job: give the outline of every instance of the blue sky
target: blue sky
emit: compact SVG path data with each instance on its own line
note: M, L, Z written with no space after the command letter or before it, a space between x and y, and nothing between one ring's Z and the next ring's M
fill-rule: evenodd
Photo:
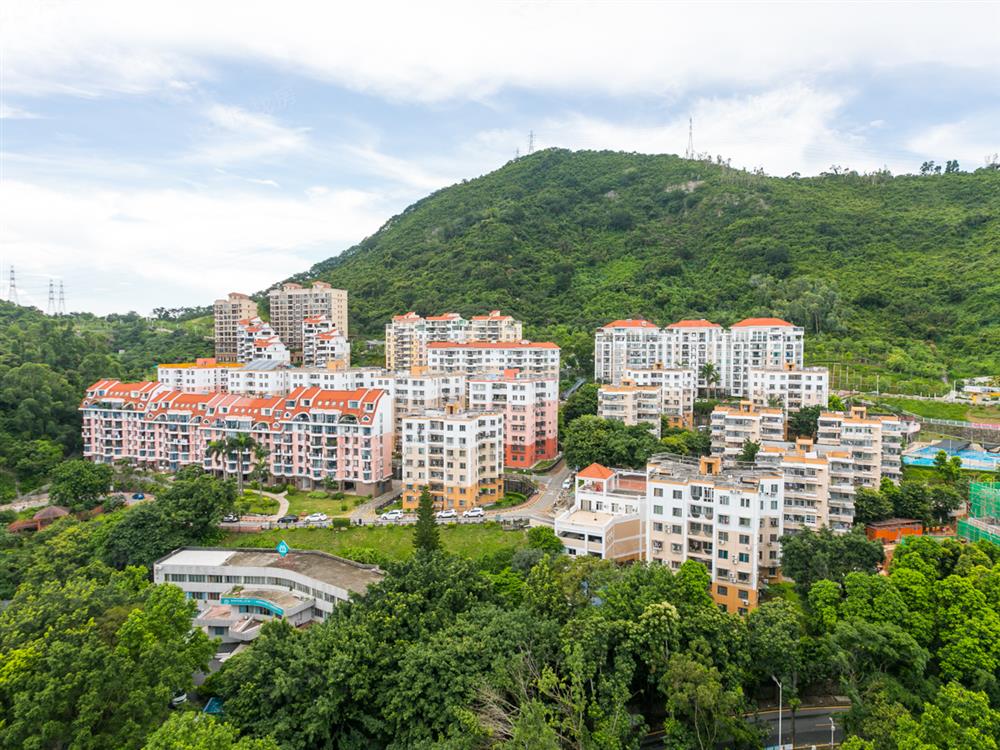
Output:
M5 4L0 26L0 268L16 267L22 300L45 308L48 278L63 280L69 308L101 313L207 303L231 290L256 291L351 246L427 192L496 169L526 147L531 130L537 147L604 148L652 153L684 153L689 116L694 118L695 149L774 174L814 174L834 164L865 170L915 171L923 160L956 158L969 170L1000 149L1000 3L785 4L525 3L132 3L95 1Z

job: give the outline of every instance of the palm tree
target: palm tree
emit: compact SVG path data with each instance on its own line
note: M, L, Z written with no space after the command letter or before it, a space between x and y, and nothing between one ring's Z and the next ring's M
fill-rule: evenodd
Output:
M260 444L256 444L253 449L254 465L250 475L255 483L259 498L262 500L262 482L268 471L267 460L268 452L267 448Z
M227 462L231 457L237 465L236 474L238 493L242 498L244 481L243 460L244 455L257 449L258 443L251 435L242 432L228 438L220 439L210 442L207 451L209 456L216 457L221 456L223 465L223 475L228 478Z
M223 474L224 478L228 478L228 473L226 459L229 452L228 440L224 438L220 438L209 443L207 447L207 455L212 458L217 458L221 457Z
M699 378L706 383L706 396L710 390L716 390L712 387L719 383L720 379L720 375L718 369L714 363L706 362L701 367L699 371Z

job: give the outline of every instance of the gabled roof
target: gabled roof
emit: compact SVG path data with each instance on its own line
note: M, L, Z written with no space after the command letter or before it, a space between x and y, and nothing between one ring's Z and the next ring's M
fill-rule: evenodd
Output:
M653 323L647 320L639 318L640 319L622 319L616 320L603 326L602 330L618 328L638 328L657 329L658 327Z
M447 312L439 315L427 316L426 319L428 321L450 321L462 319L458 313L451 312Z
M667 328L701 328L705 327L710 328L721 328L721 325L710 321L706 319L684 319L668 325Z
M419 321L424 319L415 312L411 311L401 315L396 315L391 319L395 322L414 322Z
M500 320L513 320L512 316L501 314L501 310L491 310L488 314L482 315L476 315L472 316L471 320L477 321Z
M614 472L601 464L593 463L577 473L576 478L606 480L614 476Z
M793 324L781 319L772 317L763 317L761 318L747 318L733 324L732 328L741 327L772 327L776 326L793 327Z
M48 506L36 512L33 516L33 520L51 520L69 515L69 510L60 506Z

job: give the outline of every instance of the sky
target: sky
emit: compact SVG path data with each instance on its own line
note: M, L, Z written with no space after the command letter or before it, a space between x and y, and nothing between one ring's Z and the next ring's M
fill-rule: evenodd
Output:
M963 169L975 169L1000 146L1000 3L736 3L406 2L125 2L38 0L0 3L0 298L7 298L9 267L15 268L19 301L47 309L49 279L63 283L68 310L101 313L208 304L231 291L255 292L352 246L428 192L493 171L529 148L554 147L684 154L692 120L695 150L776 175L820 173L834 164L863 171L914 172L924 160L958 159Z

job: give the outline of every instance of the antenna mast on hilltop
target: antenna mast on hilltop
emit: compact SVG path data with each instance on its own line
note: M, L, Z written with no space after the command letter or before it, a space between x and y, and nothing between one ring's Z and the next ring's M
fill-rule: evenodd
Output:
M14 304L19 304L15 276L15 270L12 265L9 270L9 280L8 293L7 297L8 301Z
M693 118L689 117L689 135L687 147L685 153L685 158L688 159L693 160L695 157L693 138Z
M529 154L533 153L534 147L534 134L532 129L529 133L528 149L527 153Z
M64 290L63 281L60 280L58 290L58 301L56 311L56 315L65 315L66 313L65 297Z
M53 280L50 278L48 282L48 297L46 311L46 315L55 315L55 289Z

